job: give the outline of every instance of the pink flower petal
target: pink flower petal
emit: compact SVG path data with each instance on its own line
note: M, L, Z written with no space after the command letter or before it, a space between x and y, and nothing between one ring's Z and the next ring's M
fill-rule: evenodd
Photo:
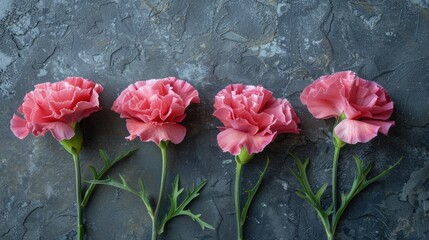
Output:
M50 130L53 136L57 141L68 140L72 138L75 134L74 129L69 125L65 123L61 122L54 122L50 123L44 128Z
M87 79L76 77L71 77L59 82L51 83L45 83L37 84L34 90L25 95L23 104L19 107L18 112L22 113L24 119L14 115L11 121L11 129L17 137L22 139L32 132L34 136L41 136L50 131L56 140L60 141L71 138L75 135L72 125L100 109L98 99L99 93L103 90L102 86Z
M221 132L217 136L217 140L219 145L224 152L229 152L234 155L238 155L240 152L242 147L245 146L249 154L259 153L272 141L275 136L274 134L264 135L266 136L258 135L253 135L249 134L229 128Z
M384 88L374 82L362 79L356 76L355 72L349 71L344 71L329 75L321 76L308 86L304 90L300 96L301 101L315 117L325 119L340 116L343 112L348 119L366 119L387 120L393 112L393 103Z
M375 125L367 123L362 121L347 119L345 119L336 126L334 130L335 134L343 141L349 144L355 144L359 142L365 143L376 137L379 130L380 126Z
M212 114L223 123L225 127L220 127L221 132L217 136L218 143L223 151L236 155L240 153L242 147L246 147L247 151L251 154L261 152L270 142L274 140L277 134L289 132L298 133L299 131L297 127L299 120L288 101L284 99L277 99L273 97L271 92L259 85L257 86L238 84L233 84L227 86L216 95L214 104L215 112Z
M271 127L271 131L279 133L292 133L299 134L298 124L300 123L300 120L296 114L290 103L285 99L277 99L269 108L264 111L273 115L276 120L274 124Z
M385 121L369 120L365 119L361 121L372 125L378 126L380 127L379 132L384 133L382 134L387 135L390 128L391 127L395 125L395 122L393 121Z
M338 81L330 75L326 75L328 76L323 76L316 80L311 84L304 89L300 96L301 102L306 105L311 114L315 117L321 119L325 119L339 116L344 110L345 101L344 92L344 86Z
M186 128L179 124L172 123L158 124L146 123L138 121L131 119L127 119L127 122L126 126L130 134L126 139L132 140L136 138L136 137L140 137L141 141L147 142L152 141L158 144L162 141L170 141L175 144L182 142L186 134Z
M200 99L198 96L198 91L190 84L183 80L172 78L175 79L175 80L173 84L173 90L178 93L183 100L185 104L185 105L189 105L191 103L200 103Z
M102 85L93 82L89 79L85 79L80 77L69 77L65 79L64 82L66 82L73 86L77 87L81 89L93 89L95 92L100 93L104 90L103 89Z
M152 79L144 81L139 81L128 86L113 103L112 110L120 114L121 118L127 118L127 127L131 135L126 138L132 140L138 136L143 141L153 141L158 144L163 140L168 140L174 143L180 143L183 139L186 133L186 128L176 123L183 121L186 116L185 111L189 104L195 102L199 102L198 91L188 83L182 80L172 77L161 79Z
M29 133L30 132L27 126L27 121L24 119L14 114L11 120L10 121L10 126L13 133L16 137L20 139L24 139Z

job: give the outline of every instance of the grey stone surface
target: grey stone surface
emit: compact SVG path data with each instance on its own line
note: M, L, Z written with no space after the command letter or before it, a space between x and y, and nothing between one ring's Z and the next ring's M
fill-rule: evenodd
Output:
M202 213L203 218L216 227L217 231L201 230L197 224L186 218L173 219L161 239L235 239L235 224L232 186L236 167L231 156L221 151L216 142L218 121L212 118L214 95L229 83L260 84L273 91L275 96L289 98L302 120L300 136L281 136L245 167L243 186L251 186L268 155L272 161L261 189L254 201L244 230L246 239L323 239L324 231L314 211L293 193L300 187L289 171L293 165L287 151L312 159L310 175L314 185L319 186L329 180L333 148L328 137L333 121L314 120L299 100L299 93L317 76L347 69L355 71L364 78L376 81L386 88L395 102L394 120L396 124L387 137L381 135L369 143L349 146L342 152L340 175L345 190L355 167L351 157L355 154L375 163L375 170L379 172L403 156L404 160L391 174L362 193L348 210L337 231L338 239L429 239L429 43L429 14L428 1L406 0L333 0L329 1L301 0L242 1L210 0L157 1L153 0L132 1L0 0L0 235L0 239L75 239L74 172L72 159L49 134L42 138L27 137L23 142L14 137L9 128L9 120L20 104L24 95L37 83L61 80L68 76L82 76L104 85L105 89L101 96L103 110L82 121L85 139L82 155L83 178L91 177L86 165L102 166L97 154L97 148L105 148L111 156L138 146L141 150L133 157L119 164L109 175L117 177L120 172L136 187L138 177L143 177L152 197L157 196L160 168L160 153L153 143L127 142L125 122L109 109L117 95L129 84L141 79L177 76L190 82L200 91L202 103L191 107L185 122L189 132L183 143L169 148L168 183L179 173L185 186L206 178L210 181L198 199L190 206L193 211ZM100 186L85 211L87 239L148 239L150 235L150 220L141 202L134 196L109 187Z

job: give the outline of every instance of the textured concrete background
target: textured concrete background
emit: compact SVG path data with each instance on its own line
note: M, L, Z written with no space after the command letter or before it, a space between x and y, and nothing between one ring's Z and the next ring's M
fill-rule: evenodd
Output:
M299 100L299 93L317 76L343 70L354 70L360 77L376 81L387 89L395 103L394 119L397 124L390 132L388 137L380 136L369 143L344 148L340 162L340 179L345 190L354 171L353 153L376 163L374 171L380 171L404 156L403 162L386 178L370 187L355 200L338 228L338 239L429 239L429 139L429 2L425 0L363 0L355 1L279 0L266 1L250 0L232 1L216 0L162 1L148 0L134 1L0 0L0 227L0 239L71 239L75 238L74 172L72 159L49 134L41 138L29 137L22 141L14 137L9 128L9 121L25 95L37 83L61 80L68 76L81 76L102 84L106 88L100 97L103 110L82 121L85 139L82 155L83 178L90 179L87 164L101 165L96 150L104 147L111 156L138 146L141 150L133 157L118 165L109 175L116 177L120 172L136 187L138 177L144 177L150 196L157 197L161 161L158 148L153 143L127 142L125 122L109 109L116 96L128 85L138 80L174 76L187 80L199 90L202 103L191 107L184 122L189 132L182 144L169 147L168 183L179 173L185 186L205 178L210 181L198 199L191 206L192 211L203 213L202 218L216 227L218 231L202 230L188 218L177 218L170 223L161 239L234 239L236 235L232 189L235 167L232 156L221 151L216 142L218 121L212 118L214 95L229 83L260 84L273 91L275 96L288 98L302 120L302 135L282 135L244 168L244 188L254 182L268 155L272 160L265 179L250 211L244 232L247 239L323 239L324 231L314 211L293 193L300 187L288 170L294 165L286 152L291 151L303 157L311 157L310 177L316 187L329 180L333 147L328 137L333 121L314 120ZM140 200L134 196L110 187L100 186L85 211L87 239L148 239L150 235L150 220Z

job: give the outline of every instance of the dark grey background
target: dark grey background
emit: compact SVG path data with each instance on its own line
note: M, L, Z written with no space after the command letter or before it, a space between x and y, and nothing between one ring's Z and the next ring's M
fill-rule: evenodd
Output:
M177 218L170 223L161 239L234 239L236 235L232 187L235 169L232 155L221 151L216 142L218 121L212 118L214 95L229 83L261 84L272 91L276 97L289 99L302 120L302 135L281 135L244 168L243 187L250 187L268 155L272 161L260 190L254 201L244 230L246 239L323 239L325 233L314 211L293 193L300 187L289 171L293 164L288 151L313 159L309 173L315 187L329 181L333 149L329 136L333 122L314 119L299 101L299 95L303 88L320 75L349 69L357 72L360 77L376 81L387 89L395 103L393 118L397 124L389 133L389 137L379 136L369 143L345 147L340 162L340 180L346 190L354 173L354 153L374 163L376 172L386 168L403 156L404 160L391 174L362 193L353 203L337 230L338 239L429 239L429 151L429 43L429 2L425 0L365 0L353 1L281 0L264 1L252 0L230 1L217 0L161 1L148 0L134 1L0 0L0 135L0 239L71 239L75 238L74 172L72 159L49 134L40 138L28 137L22 141L14 137L9 128L9 122L27 92L31 91L36 83L60 81L68 76L81 76L102 84L106 88L100 97L103 110L82 121L85 141L82 153L83 177L88 180L91 176L86 166L90 164L101 166L96 149L105 148L111 156L138 146L141 150L133 157L118 165L109 175L117 177L120 172L136 187L138 177L143 177L152 198L158 195L161 162L158 148L153 143L129 142L123 138L128 135L123 119L109 109L114 100L125 87L138 80L174 76L187 80L199 90L202 104L191 106L184 122L189 132L182 144L169 147L168 191L175 175L180 174L184 186L205 179L210 180L198 200L191 205L192 211L202 213L202 218L216 227L218 231L202 230L188 218ZM150 220L140 200L134 196L110 187L100 186L85 211L87 239L148 239L150 235Z

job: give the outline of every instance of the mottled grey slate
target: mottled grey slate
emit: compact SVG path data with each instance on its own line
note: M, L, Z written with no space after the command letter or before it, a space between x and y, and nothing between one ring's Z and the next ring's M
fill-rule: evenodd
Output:
M103 84L105 89L100 98L103 109L83 121L85 141L82 156L83 178L88 179L92 176L86 166L92 164L99 167L98 148L105 148L111 156L139 146L139 153L120 164L109 174L115 178L121 172L135 187L140 176L144 179L151 197L157 196L161 163L158 148L152 143L129 142L123 138L127 136L125 121L108 109L125 86L138 80L174 76L187 80L199 90L202 104L191 107L184 122L189 132L183 143L169 148L168 183L179 173L184 186L205 179L210 180L198 199L190 206L193 211L202 213L203 218L216 227L217 231L203 230L188 218L173 219L160 239L234 239L236 235L232 185L235 172L233 157L221 151L216 142L218 121L212 118L214 95L229 83L260 84L273 91L275 96L288 98L302 120L302 135L280 136L244 168L243 187L250 187L254 182L268 155L272 161L259 193L255 199L244 230L246 239L322 239L325 234L315 212L293 193L300 187L288 170L294 166L288 152L311 158L310 176L315 187L329 181L333 149L329 139L332 121L314 120L298 99L303 88L320 75L351 69L364 78L376 81L386 88L395 102L393 118L396 122L388 137L380 136L368 143L345 147L340 162L341 189L346 189L354 172L352 155L356 154L375 163L374 171L381 171L403 156L404 160L391 174L362 193L348 210L337 231L338 239L429 239L429 151L429 1L405 0L334 0L328 1L302 0L242 1L210 0L77 1L55 0L0 0L0 7L0 177L0 239L75 239L74 175L72 159L49 134L42 138L29 137L21 141L14 137L9 128L9 121L25 94L37 83L61 80L68 76L81 76ZM86 239L149 239L151 222L142 204L135 196L109 187L100 186L85 211Z

